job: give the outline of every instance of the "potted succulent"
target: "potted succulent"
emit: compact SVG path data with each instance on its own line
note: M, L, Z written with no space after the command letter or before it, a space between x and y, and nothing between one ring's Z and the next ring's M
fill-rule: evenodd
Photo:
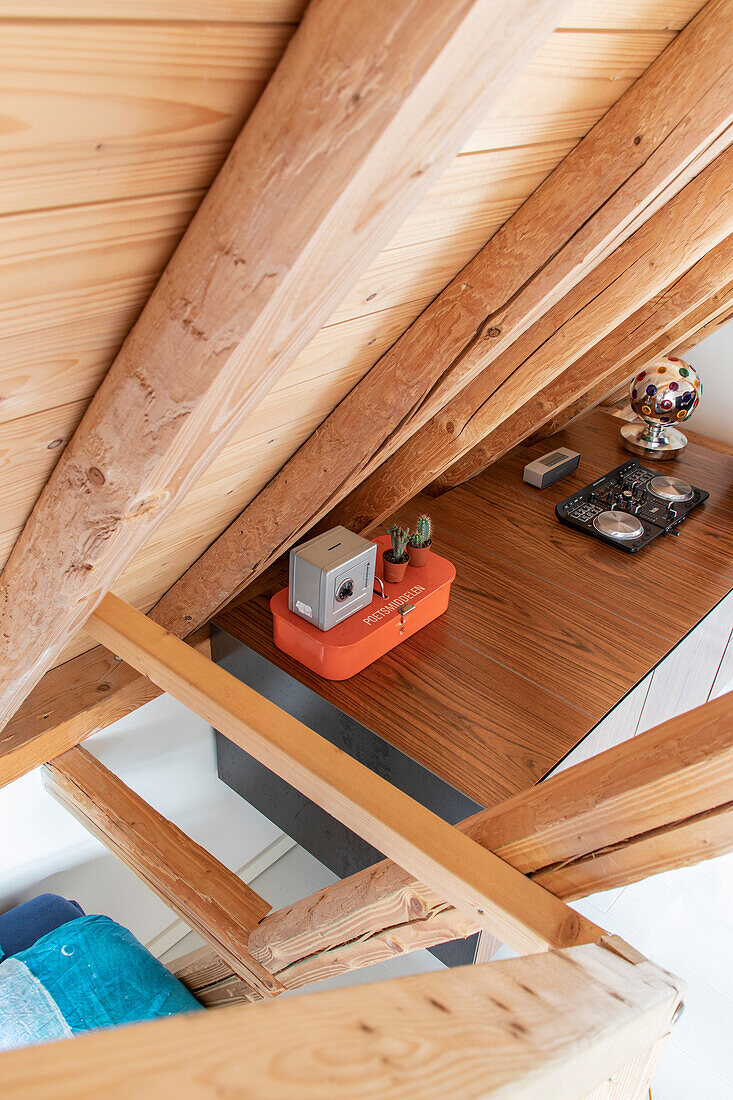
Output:
M431 541L431 519L426 515L422 515L418 518L416 530L409 543L408 550L410 565L414 567L423 567L426 563L430 551Z
M391 549L383 552L384 580L388 583L400 583L404 576L409 559L406 550L407 545L410 539L410 530L394 524L386 530L391 537L392 543Z

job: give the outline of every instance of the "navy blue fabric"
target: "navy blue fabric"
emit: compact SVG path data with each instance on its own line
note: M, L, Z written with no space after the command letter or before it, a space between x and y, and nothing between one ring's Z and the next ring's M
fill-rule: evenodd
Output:
M84 912L77 902L67 900L55 894L45 893L20 905L0 916L0 959L14 955L33 946L37 940L64 924L83 916Z

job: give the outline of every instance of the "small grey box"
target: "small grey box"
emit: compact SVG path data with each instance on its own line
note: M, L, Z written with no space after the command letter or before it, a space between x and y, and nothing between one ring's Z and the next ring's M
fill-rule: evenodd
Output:
M579 466L580 454L565 448L559 448L527 464L524 469L523 480L528 483L540 488L544 488L573 472Z
M376 562L376 544L350 531L341 525L315 537L291 550L289 561L289 609L322 630L327 631L351 615L369 605L372 599Z

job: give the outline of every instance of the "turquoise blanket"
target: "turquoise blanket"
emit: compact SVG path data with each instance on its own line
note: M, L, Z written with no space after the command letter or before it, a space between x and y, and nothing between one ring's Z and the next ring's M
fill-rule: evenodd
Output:
M84 916L64 924L40 939L32 947L0 963L0 1051L98 1029L197 1010L202 1007L179 981L136 940L128 930L104 916Z

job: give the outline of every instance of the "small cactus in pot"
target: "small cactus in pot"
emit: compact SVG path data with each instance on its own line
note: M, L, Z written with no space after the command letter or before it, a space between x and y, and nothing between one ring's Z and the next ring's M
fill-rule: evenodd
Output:
M408 562L407 548L411 534L409 528L403 528L395 523L387 529L392 541L392 548L383 553L384 579L387 583L399 583L403 579Z
M426 563L430 551L431 541L431 519L426 515L421 515L418 519L415 533L413 534L409 544L408 550L410 565L414 567L423 567Z

